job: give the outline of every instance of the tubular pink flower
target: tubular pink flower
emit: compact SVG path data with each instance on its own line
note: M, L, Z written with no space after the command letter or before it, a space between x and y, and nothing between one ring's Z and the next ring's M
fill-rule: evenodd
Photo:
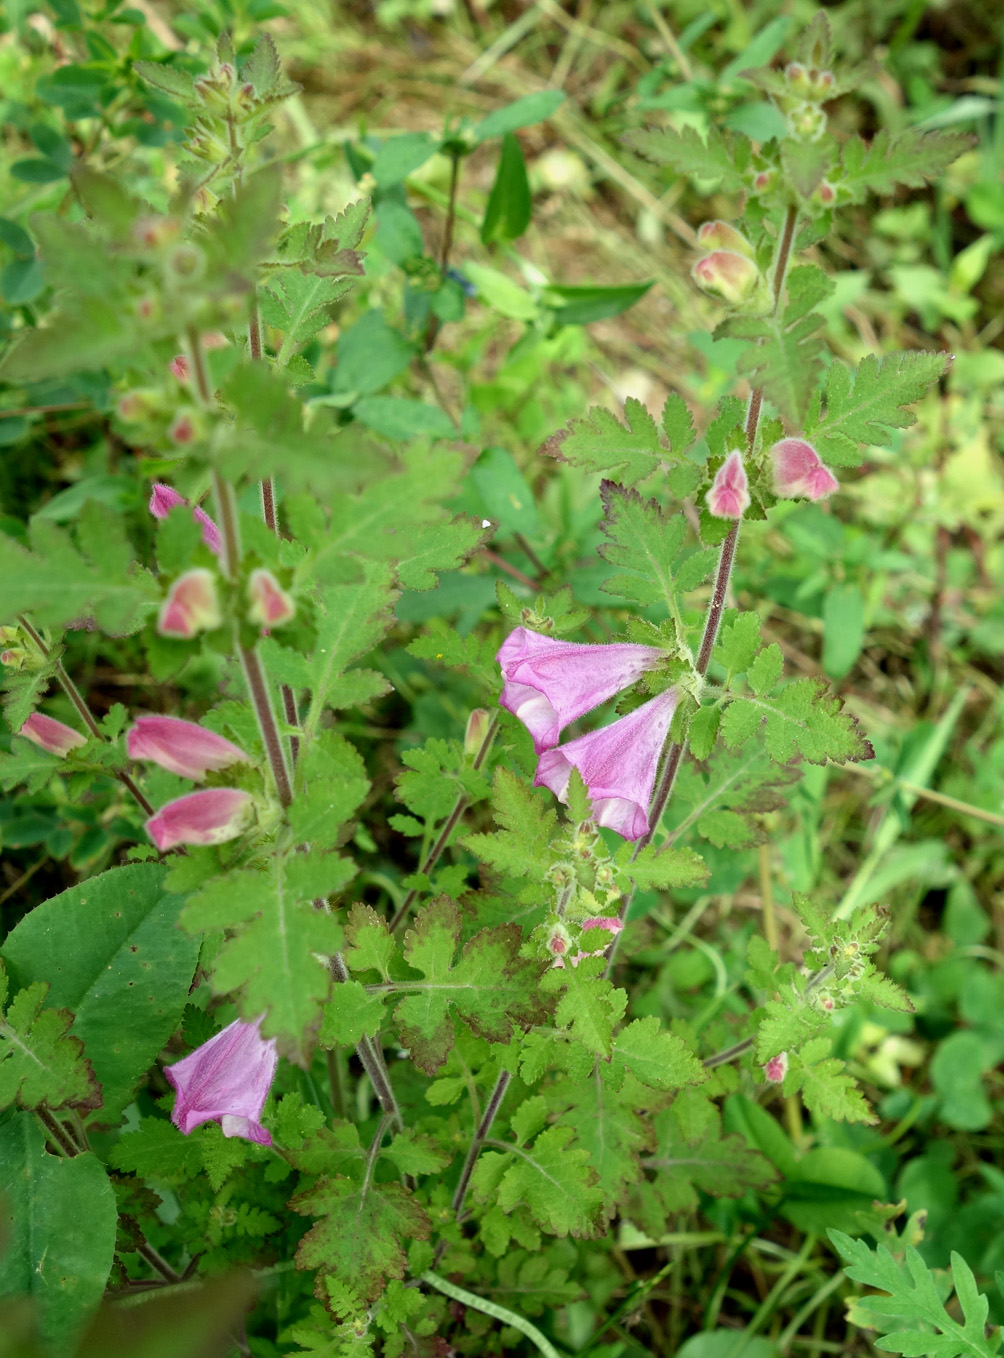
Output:
M658 648L628 643L582 644L559 641L518 626L505 641L496 656L505 682L499 705L520 719L533 737L537 754L557 744L562 728L631 685L647 670L653 668L662 656Z
M677 690L670 689L610 725L543 753L538 762L534 785L548 787L561 801L565 801L572 768L577 768L587 787L598 824L611 828L633 842L649 831L648 814L658 763L678 700Z
M164 1068L164 1075L178 1093L171 1120L186 1136L205 1121L218 1121L225 1137L241 1137L266 1146L273 1144L270 1134L259 1120L276 1071L277 1053L275 1039L265 1040L260 1037L260 1019L252 1024L236 1020L184 1058Z
M241 835L250 823L253 813L253 799L250 793L239 789L215 788L187 794L168 803L146 822L146 829L157 848L163 852L178 845L209 846L229 841Z
M247 586L247 595L249 603L248 619L264 628L273 629L289 621L295 616L296 606L290 594L282 589L272 572L262 567L251 571Z
M127 734L127 751L131 759L151 761L172 772L195 781L202 781L208 772L221 770L235 763L246 761L247 757L241 749L227 739L194 723L168 716L139 717Z
M779 1084L783 1082L788 1071L788 1055L786 1050L767 1061L763 1068L765 1080L770 1083Z
M786 437L771 447L775 493L781 498L808 498L815 501L825 498L839 489L839 482L821 460L813 446L803 439Z
M748 488L748 481L741 453L736 450L731 452L717 473L706 498L709 511L714 517L733 519L740 519L750 503Z
M64 724L43 714L37 712L30 715L17 734L27 739L44 750L60 757L64 757L73 749L86 744L86 737Z
M188 505L188 501L171 487L163 483L154 483L149 503L149 510L156 519L165 519L173 508ZM194 507L191 512L202 528L202 540L218 557L221 553L222 545L219 529L209 515L199 507Z
M211 630L221 625L222 619L214 575L208 569L194 568L181 575L173 584L158 616L157 629L162 635L190 639L200 631Z

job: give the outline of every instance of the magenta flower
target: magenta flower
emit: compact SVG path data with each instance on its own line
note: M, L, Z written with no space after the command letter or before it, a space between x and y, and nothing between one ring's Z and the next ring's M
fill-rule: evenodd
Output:
M86 744L86 737L64 724L43 714L37 712L30 715L17 734L27 739L44 750L60 757L64 757L73 749Z
M730 453L718 471L705 500L712 515L719 518L740 519L750 503L748 488L748 481L741 453L737 450Z
M201 631L212 630L221 625L223 620L214 576L211 571L201 568L194 568L180 575L172 586L158 614L157 629L161 635L189 640Z
M800 438L784 438L771 447L775 493L781 498L808 498L814 501L827 497L840 488L835 476L825 465L812 445Z
M229 841L241 835L250 823L253 815L253 798L247 791L229 788L215 788L187 794L168 803L146 822L146 829L159 850L163 852L178 845L209 846Z
M171 487L163 483L154 483L149 503L149 509L152 515L159 520L166 518L171 510L179 506L187 506L189 502ZM219 557L222 549L222 543L218 527L205 511L197 506L192 509L193 516L202 526L202 542Z
M506 640L496 655L505 681L499 704L521 720L533 737L537 754L556 745L562 728L601 704L632 684L662 658L658 648L628 643L582 644L559 641L518 626Z
M208 772L221 770L235 763L246 761L247 757L241 749L227 739L194 723L168 716L139 717L127 734L127 749L130 759L151 761L172 772L195 781L202 781Z
M247 595L249 603L248 614L249 620L264 628L273 629L289 621L295 616L296 606L290 594L281 587L272 572L262 567L251 571L247 586Z
M270 1134L261 1124L260 1117L276 1070L277 1054L275 1041L261 1039L259 1020L252 1024L236 1020L184 1058L164 1068L164 1075L178 1093L171 1121L186 1135L206 1121L218 1121L225 1137L241 1137L266 1146L273 1144Z
M650 831L648 813L659 760L678 701L678 691L670 689L612 724L541 754L533 785L548 787L561 801L565 801L572 768L577 768L588 789L597 822L618 832L627 840L635 841Z

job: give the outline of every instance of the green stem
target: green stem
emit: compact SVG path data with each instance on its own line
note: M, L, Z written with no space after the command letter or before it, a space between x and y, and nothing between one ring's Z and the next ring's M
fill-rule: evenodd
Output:
M530 1340L545 1358L562 1358L561 1353L536 1326L522 1316L455 1285L430 1270L421 1276L421 1281L448 1296L517 1330Z

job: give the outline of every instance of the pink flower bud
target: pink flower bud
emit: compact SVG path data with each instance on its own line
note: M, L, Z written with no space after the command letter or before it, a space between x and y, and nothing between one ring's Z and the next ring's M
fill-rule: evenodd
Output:
M228 347L229 341L222 332L217 330L204 333L201 338L201 343L204 350L208 351L213 350L217 350Z
M36 712L31 715L17 733L48 752L63 758L72 750L86 744L86 737L61 722Z
M176 416L169 425L168 434L172 441L179 444L187 444L193 442L197 435L196 424L191 414L183 412Z
M212 630L221 625L223 619L213 574L208 569L196 568L186 572L175 581L158 615L157 630L161 635L189 639L201 631Z
M270 630L283 625L295 617L296 607L290 594L283 590L273 574L268 569L258 568L251 572L247 587L247 596L249 601L248 620Z
M753 260L733 250L719 249L699 260L692 269L692 276L702 289L734 306L738 306L752 299L763 284L762 275Z
M163 483L154 483L148 507L152 515L158 519L165 519L172 509L179 506L187 506L188 501L171 487ZM194 517L202 527L202 541L218 557L222 550L222 543L219 531L214 521L200 507L194 507L192 511Z
M809 89L810 77L805 67L801 63L791 62L785 67L785 77L789 85L795 90L802 91Z
M698 231L698 239L702 248L709 251L723 250L738 253L751 260L755 258L753 247L742 233L725 222L717 219L702 224Z
M215 788L187 794L168 803L146 822L146 829L157 848L163 852L178 845L205 846L220 844L241 836L253 819L253 798L247 791L229 788Z
M827 180L823 180L817 186L812 195L813 199L823 206L828 207L834 204L837 196L836 189Z
M785 1078L788 1068L788 1053L784 1051L769 1060L763 1068L765 1078L768 1083L781 1084Z
M756 192L762 192L769 188L774 179L774 170L767 169L756 173L753 179L753 187Z
M486 709L477 708L472 710L469 716L464 737L464 752L467 757L474 758L482 747L490 725L490 716Z
M208 772L215 772L246 760L247 756L240 748L225 738L194 723L168 716L139 717L127 735L127 751L131 759L151 761L172 772L195 781L202 781Z
M271 1136L260 1120L277 1065L276 1042L260 1037L260 1020L250 1025L238 1019L181 1060L164 1068L164 1075L178 1093L171 1121L186 1135L206 1121L218 1121L225 1137L241 1137L269 1147L272 1143Z
M180 381L187 381L189 377L189 359L183 354L178 354L171 361L169 365L170 372Z
M741 453L735 449L728 456L718 471L706 498L709 512L717 518L740 519L750 503L747 477Z
M778 498L807 498L817 501L828 496L839 489L839 483L833 474L822 462L813 446L804 440L797 438L784 438L774 445L770 452L773 468L774 488Z

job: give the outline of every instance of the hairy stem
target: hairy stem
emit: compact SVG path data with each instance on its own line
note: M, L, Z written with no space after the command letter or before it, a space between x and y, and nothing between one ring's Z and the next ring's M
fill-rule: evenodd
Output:
M364 1035L356 1046L356 1052L370 1080L383 1111L391 1120L396 1130L403 1131L404 1123L386 1069L379 1045ZM345 983L350 979L348 970L340 953L335 953L329 964L332 975L337 983Z
M449 841L456 826L469 805L471 800L467 793L461 793L419 870L420 874L427 876L438 861ZM473 770L480 770L486 759L498 728L498 718L497 713L492 719L473 761ZM408 914L419 894L420 888L414 886L408 892L389 924L392 933Z
M472 1140L451 1204L457 1219L461 1215L469 1185L478 1155L504 1099L511 1079L510 1072L503 1070L500 1074Z
M103 740L105 739L86 701L60 661L56 660L54 664L54 674L91 736ZM154 808L128 772L120 771L114 775L130 794L148 817L154 815ZM31 639L35 646L46 660L51 660L51 652L39 633L23 614L18 616L18 624Z

